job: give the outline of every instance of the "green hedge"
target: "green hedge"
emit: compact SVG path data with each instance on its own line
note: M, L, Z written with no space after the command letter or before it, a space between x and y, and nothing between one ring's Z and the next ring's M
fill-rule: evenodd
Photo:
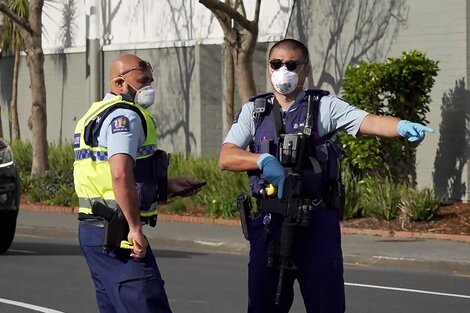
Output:
M217 157L199 158L192 156L172 155L170 158L170 164L169 173L170 177L187 176L207 181L207 185L194 197L180 198L169 202L169 206L170 210L181 211L184 207L201 205L206 208L206 214L212 217L232 217L237 215L238 211L235 204L237 194L241 191L248 192L249 189L246 174L225 171L221 171L218 166Z
M403 119L425 124L427 122L426 115L430 110L429 106L431 90L434 84L434 78L439 70L437 61L430 60L423 52L417 51L403 52L400 57L389 58L382 62L362 62L357 65L350 66L345 73L345 80L342 86L342 96L352 104L371 113L382 115L390 115ZM350 167L353 172L358 175L363 175L367 173L378 173L382 176L390 175L396 180L404 180L414 185L416 179L415 158L417 143L411 143L403 138L364 137L357 139L345 134L340 134L340 140L346 157L341 162Z
M52 205L73 206L78 206L78 199L74 191L73 184L73 147L69 144L65 145L49 144L49 162L50 168L47 172L31 178L32 154L32 146L30 142L14 141L11 144L15 160L19 168L20 178L20 187L21 193L25 195L30 202L39 202Z
M428 188L419 189L407 183L400 183L394 182L391 178L374 175L365 175L362 179L357 176L353 175L350 169L347 168L342 171L342 178L345 186L346 202L344 213L344 219L350 219L367 216L375 217L381 220L387 220L400 219L409 222L430 220L434 216L439 208L442 200L432 189Z
M170 156L170 162L169 173L170 177L187 176L207 181L207 185L196 196L184 198L178 197L169 200L166 206L172 212L182 213L191 207L198 206L202 207L206 215L213 217L234 217L238 212L235 205L236 195L241 191L248 192L248 185L245 174L222 171L218 168L216 157L200 158L175 154ZM78 206L78 199L73 188L73 149L71 144L57 145L53 143L49 145L49 159L50 169L45 173L31 179L32 147L30 142L15 141L11 145L14 156L20 170L21 192L32 202L40 202L53 205Z
M345 219L349 219L364 216L375 216L379 218L388 220L402 216L411 221L428 220L434 215L438 208L440 200L431 189L418 190L408 185L394 183L391 179L368 175L361 179L346 167L342 173L342 178L346 188L346 200ZM166 206L170 212L181 213L198 207L206 216L231 218L238 214L235 204L236 196L240 191L249 192L246 173L237 173L219 170L216 157L201 158L176 154L170 156L170 164L169 173L170 177L187 176L208 182L196 196L184 198L178 197L169 200ZM68 206L77 206L78 200L73 188L73 150L70 144L63 145L49 144L49 152L50 170L42 175L30 178L32 149L30 142L13 142L11 145L15 159L20 169L21 191L32 202L40 202L48 204Z

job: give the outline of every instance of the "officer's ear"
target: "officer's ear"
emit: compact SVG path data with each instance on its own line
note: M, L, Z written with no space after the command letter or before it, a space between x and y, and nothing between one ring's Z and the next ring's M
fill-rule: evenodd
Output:
M122 93L124 89L124 85L125 81L122 77L116 77L110 81L110 90L116 94L120 94Z

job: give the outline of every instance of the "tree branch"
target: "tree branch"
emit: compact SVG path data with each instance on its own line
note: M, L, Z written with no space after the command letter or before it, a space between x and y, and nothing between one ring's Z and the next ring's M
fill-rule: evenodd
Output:
M24 19L19 17L11 10L8 7L4 2L6 2L4 0L0 0L0 12L1 12L15 23L21 28L28 32L31 36L33 33L33 31L28 22Z
M261 0L257 0L256 3L255 13L254 17L253 22L254 25L258 25L259 18L260 12L260 8Z
M225 35L227 36L228 32L229 34L232 29L231 26L231 21L230 17L228 17L226 13L216 9L211 10L214 15L217 19L222 28Z
M243 16L238 12L225 3L215 0L199 0L199 3L203 4L207 8L213 12L217 10L222 12L226 14L231 18L234 20L245 29L251 32L255 31L254 27L254 23L250 21Z

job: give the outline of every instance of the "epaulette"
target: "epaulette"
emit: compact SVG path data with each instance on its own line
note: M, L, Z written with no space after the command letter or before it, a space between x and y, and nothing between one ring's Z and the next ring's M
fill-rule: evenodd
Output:
M250 98L249 101L254 103L253 113L253 117L254 119L259 121L261 115L263 115L266 111L267 113L268 105L268 99L272 98L275 95L272 93L263 93Z
M274 94L272 93L264 93L250 98L249 101L253 102L254 103L253 114L253 118L257 121L259 121L261 115L264 115L268 110L268 100L274 96Z
M321 97L326 96L327 96L331 93L329 91L316 88L311 88L313 89L309 89L305 90L305 94L306 96L311 95L317 95Z
M250 102L252 102L256 99L260 98L264 98L266 99L271 97L275 95L272 93L264 93L262 94L261 94L254 96L250 98L249 99Z

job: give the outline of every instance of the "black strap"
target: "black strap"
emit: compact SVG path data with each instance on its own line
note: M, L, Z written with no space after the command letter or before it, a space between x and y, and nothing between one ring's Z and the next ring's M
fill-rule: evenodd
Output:
M314 97L312 94L308 94L307 97L307 110L305 124L304 122L303 134L307 136L307 138L310 138L312 134L313 129L314 117L314 105L318 106L318 97Z
M276 129L278 136L281 134L284 134L285 132L284 124L282 120L281 115L280 105L276 98L277 97L273 97L273 107L272 109L274 117Z

